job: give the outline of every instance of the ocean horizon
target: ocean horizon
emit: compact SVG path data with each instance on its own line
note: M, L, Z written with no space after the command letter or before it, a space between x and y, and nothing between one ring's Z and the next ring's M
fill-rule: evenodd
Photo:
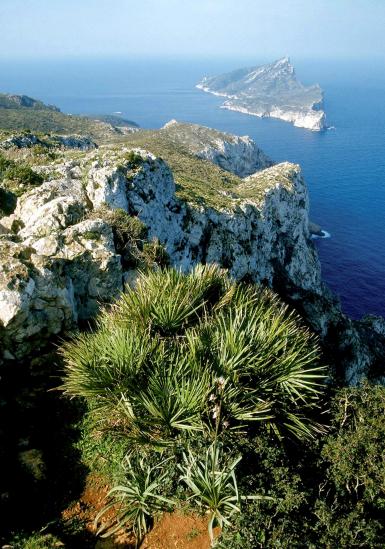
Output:
M308 61L292 59L299 79L305 84L320 83L325 95L324 104L329 130L322 132L312 132L279 120L259 118L219 108L224 99L202 92L194 87L204 75L213 75L243 66L264 63L266 59L244 60L230 59L196 60L158 60L145 59L134 61L126 59L80 60L66 60L16 61L0 61L0 91L28 95L59 107L66 114L110 114L120 112L123 117L134 121L144 128L159 128L171 119L201 124L238 135L249 135L275 162L290 161L301 165L310 194L311 219L330 234L330 238L315 240L321 262L323 279L340 299L344 311L355 319L367 314L385 315L385 227L384 223L385 187L385 60L332 61Z

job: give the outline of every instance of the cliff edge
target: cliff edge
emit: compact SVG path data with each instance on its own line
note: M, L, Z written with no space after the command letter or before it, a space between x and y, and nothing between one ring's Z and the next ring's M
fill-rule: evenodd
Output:
M137 275L137 266L132 260L132 248L136 237L128 234L122 239L117 238L111 212L122 212L129 220L144 224L148 243L160 242L167 252L171 264L186 271L198 263L216 263L226 268L232 277L270 286L297 309L312 329L320 336L328 362L333 366L335 375L350 383L357 383L364 375L384 380L385 324L383 319L370 317L356 323L342 314L338 301L322 283L319 259L309 231L309 202L307 189L298 165L287 163L273 165L265 156L251 154L258 149L252 141L198 126L174 122L161 130L137 132L125 137L125 142L89 150L56 148L54 162L34 153L34 146L19 150L24 163L28 162L40 178L24 188L7 185L6 193L18 192L13 209L0 219L0 334L3 360L15 360L34 352L54 335L73 328L81 321L92 319L101 304L110 302L123 290L125 283L133 283ZM241 178L230 170L245 174L256 168L256 172ZM16 148L3 153L15 156Z

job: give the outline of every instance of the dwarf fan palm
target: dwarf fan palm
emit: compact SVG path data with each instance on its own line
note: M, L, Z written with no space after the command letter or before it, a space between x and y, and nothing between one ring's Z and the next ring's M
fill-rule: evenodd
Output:
M231 283L224 272L216 266L198 266L188 275L172 269L141 274L135 289L128 289L109 311L103 313L93 333L80 335L64 345L62 350L66 366L66 374L63 385L66 392L73 396L83 396L94 405L104 406L128 436L138 440L163 444L173 441L177 433L223 429L224 424L234 429L258 421L279 435L288 432L299 438L312 436L321 427L308 418L318 401L324 371L318 364L319 349L314 338L288 310L271 291ZM219 393L216 384L218 379L224 380ZM218 409L222 424L218 424Z
M179 333L184 330L187 326L197 322L204 308L217 302L219 297L228 283L224 274L217 266L202 267L198 266L188 275L173 269L154 271L140 277L135 290L128 290L122 297L117 308L117 319L124 322L132 322L163 336L171 336Z

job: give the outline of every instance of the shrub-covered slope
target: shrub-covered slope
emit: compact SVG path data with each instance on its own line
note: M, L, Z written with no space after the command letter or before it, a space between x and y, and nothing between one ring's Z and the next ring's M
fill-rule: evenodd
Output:
M5 132L12 132L25 130L27 129L33 132L68 134L81 134L89 136L99 141L112 139L128 132L136 130L137 125L123 119L111 117L107 118L102 116L97 118L64 114L56 107L44 104L43 102L24 96L5 94L0 94L0 131Z

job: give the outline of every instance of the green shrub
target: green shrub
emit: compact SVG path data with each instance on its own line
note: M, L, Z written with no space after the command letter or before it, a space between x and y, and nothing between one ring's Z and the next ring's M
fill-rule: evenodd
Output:
M43 183L44 179L42 175L35 172L27 165L22 163L18 163L5 157L4 155L0 153L0 181L2 181L2 186L8 191L17 196L21 196L25 192Z
M141 275L135 289L128 289L110 312L105 311L99 319L96 332L89 334L81 334L62 348L67 367L63 386L68 394L88 398L92 405L103 409L116 423L118 417L126 434L147 442L172 443L176 434L181 431L212 431L225 430L258 423L279 436L288 434L300 438L311 437L322 428L309 418L311 410L317 406L322 380L322 367L317 365L319 350L312 336L271 292L259 289L249 289L229 283L224 273L215 267L197 267L189 276L171 269Z
M161 269L141 274L134 289L128 289L111 308L102 312L93 332L79 334L61 347L66 369L62 387L68 395L85 398L89 405L89 416L99 431L126 443L126 450L135 459L139 454L156 465L161 454L170 456L182 472L182 478L195 501L204 502L211 514L211 527L215 521L228 526L231 504L237 513L243 496L238 496L234 469L245 449L244 439L264 433L273 441L310 439L324 430L315 419L322 391L323 369L319 364L319 350L315 339L287 309L272 292L256 287L248 287L231 282L224 271L215 266L198 266L189 275L173 269ZM218 443L223 448L224 466L215 466L215 481L213 486L206 485L199 495L194 489L218 459ZM262 495L265 491L251 490L243 482L244 493ZM182 483L171 474L166 479L174 486ZM217 501L209 503L208 496L212 487ZM121 489L116 489L112 494L120 495ZM129 522L133 527L133 517L129 515Z
M163 268L169 266L170 262L169 256L165 248L158 239L155 238L149 242L144 242L142 251L139 258L139 266L146 268L153 268L158 266Z
M34 187L38 186L42 184L44 180L43 176L33 171L30 167L26 165L19 164L8 167L4 173L4 178L7 183L7 186L12 189L15 194L19 196L28 190Z
M131 167L136 168L140 167L143 164L144 160L142 156L138 153L134 151L128 151L124 156L125 160L126 160L130 163Z
M110 209L107 205L103 205L89 213L89 218L94 219L101 219L110 225L113 231L115 248L122 258L123 268L128 269L139 268L143 270L157 266L163 267L168 265L169 260L168 255L163 246L155 239L150 242L146 241L148 234L147 228L143 222L136 216L130 216L127 212L122 209Z
M239 485L240 490L250 492L261 492L272 497L272 501L246 502L241 513L234 517L232 527L224 533L221 547L235 549L274 548L319 548L382 547L385 538L384 517L385 470L385 428L383 419L385 410L385 387L365 384L360 387L340 389L331 402L332 432L312 447L302 446L300 456L293 448L283 447L259 435L242 443L243 464L253 464L240 470Z
M311 452L311 446L303 443L299 449L296 445L281 445L269 435L259 434L255 437L248 437L238 442L236 446L244 455L237 474L239 489L242 493L265 494L271 498L258 501L245 501L240 513L234 516L231 527L224 531L220 547L224 549L249 549L313 547L314 535L314 514L311 506L318 493L316 470L314 466L314 456Z
M365 383L360 387L343 389L338 392L333 402L333 433L328 437L321 453L322 463L326 469L319 500L315 503L321 542L328 546L381 547L385 538L385 421L385 387L372 385Z

